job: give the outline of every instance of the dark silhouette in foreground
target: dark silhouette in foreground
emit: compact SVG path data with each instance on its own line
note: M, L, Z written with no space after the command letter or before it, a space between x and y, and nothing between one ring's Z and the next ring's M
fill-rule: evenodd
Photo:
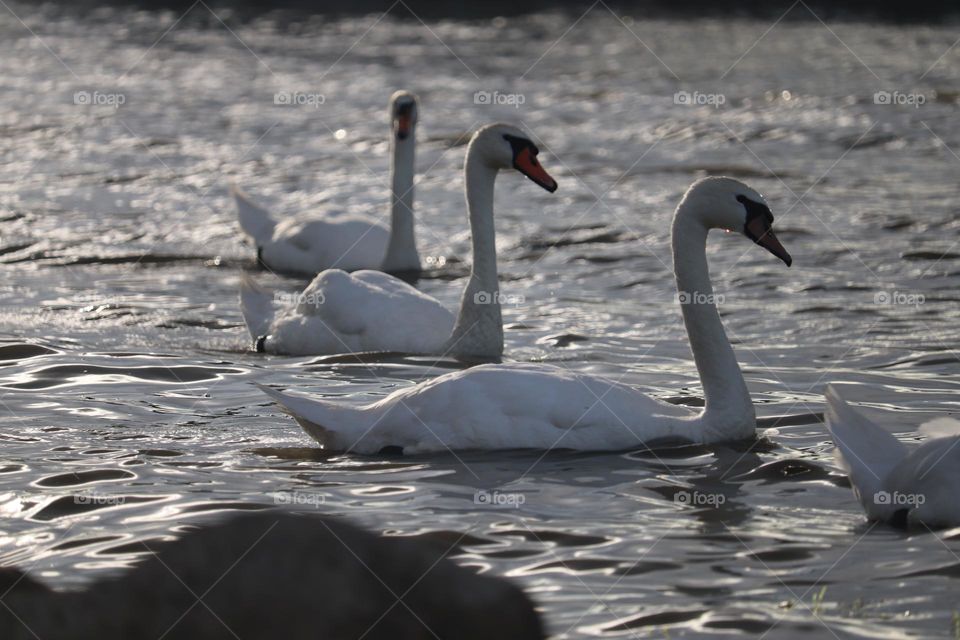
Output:
M0 637L9 640L32 638L87 639L225 638L251 640L272 638L376 639L539 639L545 636L538 616L523 590L505 580L479 575L446 559L451 548L414 538L377 536L333 517L301 517L268 511L236 518L188 533L180 540L151 547L156 553L120 576L99 581L80 593L56 593L15 569L0 569L0 593L6 592L0 607Z

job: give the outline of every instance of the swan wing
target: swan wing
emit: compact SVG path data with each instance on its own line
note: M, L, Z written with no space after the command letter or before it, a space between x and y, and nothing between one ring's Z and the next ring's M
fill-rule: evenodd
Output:
M960 526L960 438L960 434L930 439L911 451L905 460L892 471L888 485L898 509L908 509L908 522L915 523L921 522L929 526Z
M240 289L240 304L244 320L251 338L255 339L266 334L273 320L275 312L273 304L273 294L256 283L246 272L241 278Z
M334 268L349 271L379 268L384 258L389 237L389 230L367 218L351 216L333 216L320 220L287 220L278 225L273 236L273 242L263 248L263 259L270 266L282 271L316 274L325 269Z
M436 353L448 338L454 322L453 315L437 301L397 278L378 272L361 271L351 274L341 270L331 269L320 273L289 307L279 313L271 328L267 346L272 352L296 355L380 351L395 351L409 353Z
M894 436L868 419L850 406L833 386L828 386L825 394L827 400L826 425L835 444L838 463L848 474L855 493L870 518L887 519L893 512L892 505L884 502L882 494L888 492L887 479L891 472L907 455L907 450Z
M317 441L322 447L340 451L350 450L353 442L349 437L362 438L368 432L376 416L370 412L318 398L283 392L258 383L254 383L259 389L275 401L283 411L295 419L308 435ZM376 451L383 447L376 447Z
M483 450L526 449L622 450L639 447L658 438L682 437L696 442L697 436L690 428L691 412L686 408L659 402L625 385L598 377L573 373L559 367L530 364L484 365L450 373L396 392L363 410L378 417L362 439L357 432L340 434L340 441L352 441L351 450L360 453L373 453L385 446L400 447L407 453L478 449Z
M239 222L244 232L253 239L258 246L270 241L275 229L275 223L267 210L254 203L246 193L233 184L230 189L231 194L234 198L236 204Z

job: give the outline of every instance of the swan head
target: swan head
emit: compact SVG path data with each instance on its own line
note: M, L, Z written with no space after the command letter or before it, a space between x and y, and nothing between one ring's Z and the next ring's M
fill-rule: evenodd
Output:
M390 102L390 109L392 125L394 133L397 139L402 141L410 137L414 130L417 122L419 105L417 96L411 92L400 90L391 95Z
M515 169L543 188L552 193L557 190L557 183L540 164L537 158L539 150L526 132L514 126L503 124L492 124L479 129L471 139L467 154L468 158L477 157L488 166L497 169Z
M681 206L693 206L698 212L702 220L711 228L720 228L728 231L742 233L751 240L782 260L789 267L792 263L792 258L777 238L772 229L774 218L763 196L752 188L737 180L725 177L707 177L693 183L684 196Z

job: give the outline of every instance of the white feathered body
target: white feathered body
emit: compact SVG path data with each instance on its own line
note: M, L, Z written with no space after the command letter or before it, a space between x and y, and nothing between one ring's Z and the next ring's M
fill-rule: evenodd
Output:
M698 414L688 408L655 400L626 385L595 376L568 371L562 367L522 363L484 365L442 375L430 381L398 391L373 404L357 408L260 387L290 413L313 438L329 449L373 454L387 447L400 447L407 453L478 449L484 450L523 449L623 450L640 447L658 439L679 439L704 443L710 432L697 427Z
M272 238L261 246L261 261L271 269L281 272L313 275L329 268L335 268L350 271L380 268L389 238L389 230L369 218L353 215L333 215L322 219L301 221L296 219L285 220L276 225Z
M275 222L267 210L253 202L247 194L237 187L232 187L231 192L236 202L239 221L244 231L257 245L262 263L274 271L312 276L328 268L337 268L349 271L364 269L380 269L389 240L389 229L372 218L360 215L330 212L313 219L298 217Z
M826 423L835 444L838 462L848 474L855 494L870 519L888 522L899 521L899 514L905 514L905 523L909 525L922 523L928 526L960 526L960 422L951 418L940 418L920 426L920 432L929 437L921 446L909 449L891 434L848 405L832 386L826 392L827 402Z
M441 353L454 325L454 315L436 300L403 281L382 272L363 270L351 274L339 269L329 269L321 273L293 300L280 299L280 311L274 311L273 295L246 281L241 288L241 302L246 322L253 337L267 336L262 348L267 352L294 355L306 355L380 351L390 351L408 353Z

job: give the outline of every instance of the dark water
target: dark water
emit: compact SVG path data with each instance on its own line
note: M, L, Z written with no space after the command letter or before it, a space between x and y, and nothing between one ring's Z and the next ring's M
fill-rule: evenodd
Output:
M597 6L580 19L559 15L477 22L372 16L283 26L264 20L241 25L206 14L203 29L174 13L93 12L82 19L58 17L54 9L12 4L0 20L0 272L0 440L0 555L59 588L75 587L135 561L145 541L240 510L282 506L340 514L388 534L460 537L456 561L519 580L537 600L555 637L955 637L957 630L958 531L907 533L867 523L839 471L820 416L827 382L862 382L854 397L869 415L910 441L923 420L958 411L959 137L956 127L959 47L955 28L758 21L646 21ZM333 207L382 215L386 210L386 99L399 87L415 90L422 97L417 204L420 251L443 269L420 282L423 289L454 307L469 253L459 171L465 133L488 121L511 120L533 132L561 189L552 196L507 173L498 181L497 212L503 292L523 299L504 310L509 360L552 362L621 379L659 397L696 405L701 393L675 302L668 241L670 214L686 184L706 172L744 179L767 196L795 265L789 270L740 237L712 235L709 254L722 312L762 420L759 440L746 444L610 454L500 452L421 457L339 456L322 452L249 383L271 382L361 402L460 366L427 358L280 358L251 354L236 299L239 275L254 268L253 251L240 237L226 186L235 181L281 214ZM318 109L274 105L279 90L325 96ZM475 104L477 90L524 96L520 107ZM675 104L680 91L711 97L718 107ZM304 283L255 273L266 286L293 292ZM122 105L77 105L74 95L95 93ZM913 98L913 104L876 104L878 90Z

